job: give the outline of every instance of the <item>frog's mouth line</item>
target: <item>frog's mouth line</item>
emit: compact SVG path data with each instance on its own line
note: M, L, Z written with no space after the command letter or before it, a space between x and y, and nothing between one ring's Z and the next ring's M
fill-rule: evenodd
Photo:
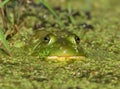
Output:
M72 59L81 60L85 58L84 56L48 56L47 59L52 59L52 60L56 59L60 61L69 60L74 60Z

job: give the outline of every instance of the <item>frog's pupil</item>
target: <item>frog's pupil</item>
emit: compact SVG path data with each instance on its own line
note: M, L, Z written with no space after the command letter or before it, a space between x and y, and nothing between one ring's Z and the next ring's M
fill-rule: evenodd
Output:
M80 42L80 38L77 36L75 36L75 40L77 44L78 43Z
M44 37L44 40L47 42L51 41L50 40L50 39L49 35L48 35Z

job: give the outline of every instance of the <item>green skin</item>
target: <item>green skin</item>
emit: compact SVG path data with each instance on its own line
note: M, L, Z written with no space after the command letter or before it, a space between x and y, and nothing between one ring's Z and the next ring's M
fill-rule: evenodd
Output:
M30 51L31 52L31 55L36 55L37 57L39 53L39 57L42 57L43 55L48 59L66 60L67 59L83 59L85 56L84 52L81 46L80 45L80 38L76 35L72 33L65 30L60 31L56 30L58 31L51 31L41 30L37 30L33 36L30 40L31 41L27 42L28 44L27 48L29 48L29 50L31 50L32 47L32 52Z

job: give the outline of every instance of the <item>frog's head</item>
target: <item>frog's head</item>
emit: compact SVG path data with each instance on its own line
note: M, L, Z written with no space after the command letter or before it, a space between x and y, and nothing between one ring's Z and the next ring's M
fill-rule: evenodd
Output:
M63 30L65 31L56 31L52 32L46 31L37 31L37 32L31 41L32 43L32 40L34 44L33 47L33 54L37 56L38 54L41 58L44 55L48 56L45 58L50 59L64 60L73 59L83 59L85 55L83 50L80 44L80 38L76 35L70 32Z

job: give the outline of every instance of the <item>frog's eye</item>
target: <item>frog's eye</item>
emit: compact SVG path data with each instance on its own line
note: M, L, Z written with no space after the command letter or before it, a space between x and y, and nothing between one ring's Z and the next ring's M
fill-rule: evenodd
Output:
M49 42L50 40L50 36L48 35L47 34L44 38L45 43L46 42Z
M74 38L76 43L79 44L80 42L80 38L78 36L74 36L76 37Z
M69 36L68 39L71 43L75 44L79 44L80 43L80 39L77 35L73 34Z
M55 42L56 41L56 37L52 34L47 34L46 37L45 35L43 39L44 41L45 42L49 45Z

